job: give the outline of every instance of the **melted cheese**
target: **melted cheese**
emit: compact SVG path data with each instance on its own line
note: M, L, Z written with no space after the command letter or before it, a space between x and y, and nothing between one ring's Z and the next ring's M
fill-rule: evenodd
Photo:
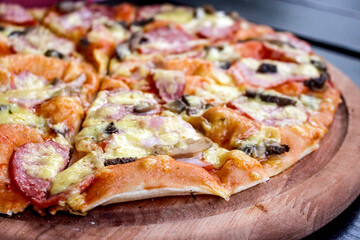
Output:
M202 88L198 88L196 91L195 95L200 97L206 101L207 102L213 102L217 104L226 103L236 98L240 95L241 95L241 91L238 88L230 86L225 86L214 83L206 83L208 82L204 83Z
M173 10L164 12L156 14L155 17L156 20L170 21L183 24L188 22L192 20L193 18L193 12L188 8L181 7L177 7Z
M298 125L304 123L307 119L306 110L299 100L295 106L289 105L284 107L280 107L273 103L263 102L257 98L253 99L242 96L237 99L233 101L234 105L238 107L241 111L245 112L249 115L256 120L265 124L269 124L277 126L281 126ZM280 95L271 93L273 95Z
M49 144L50 145L43 145L32 152L32 154L23 162L23 166L27 174L36 178L40 178L48 180L52 180L55 176L64 165L64 160L62 156L57 152L53 146Z
M51 195L57 194L63 192L68 189L75 184L79 183L83 180L88 176L95 172L95 170L100 168L104 166L103 163L103 159L100 153L96 152L91 152L65 170L61 172L54 177L50 191Z
M12 123L16 124L20 124L38 128L41 129L45 128L46 124L46 120L44 118L40 117L37 116L28 110L24 108L22 108L15 104L11 104L3 99L2 100L0 95L0 105L2 106L3 110L0 111L0 124L8 124Z

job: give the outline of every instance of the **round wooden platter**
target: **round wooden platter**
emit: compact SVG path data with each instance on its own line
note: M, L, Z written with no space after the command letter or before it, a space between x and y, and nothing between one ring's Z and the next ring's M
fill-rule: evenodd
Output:
M266 182L232 196L229 202L214 196L188 196L159 198L106 206L97 208L91 211L85 216L75 216L65 213L59 213L54 216L41 217L29 209L21 214L10 217L0 216L1 238L15 238L38 239L56 238L99 239L103 238L122 239L162 239L174 238L178 239L199 238L244 239L295 239L303 237L315 231L330 221L342 212L360 194L360 162L358 158L360 151L360 91L353 82L336 68L329 64L329 70L333 80L343 93L343 100L336 113L335 120L328 133L321 141L320 148L297 163L292 167Z

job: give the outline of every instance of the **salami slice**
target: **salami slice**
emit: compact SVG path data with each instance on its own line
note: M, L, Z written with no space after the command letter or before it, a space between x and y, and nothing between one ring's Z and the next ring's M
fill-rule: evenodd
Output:
M19 5L15 4L10 4L8 4L4 3L0 4L0 21L8 22L10 23L22 25L32 25L36 23L36 21L32 15L28 12L27 12L25 8Z
M49 191L52 181L56 174L63 170L66 166L69 160L69 148L50 140L43 143L27 143L18 148L13 154L11 158L9 167L10 169L10 175L16 186L25 196L29 198L32 203L38 207L45 208L55 204L60 200L59 195L51 196L49 195Z
M140 52L144 54L149 54L158 52L163 53L171 53L176 54L185 52L190 50L197 45L190 41L196 40L196 38L188 34L183 30L179 27L175 26L164 26L149 31L145 33L141 41Z

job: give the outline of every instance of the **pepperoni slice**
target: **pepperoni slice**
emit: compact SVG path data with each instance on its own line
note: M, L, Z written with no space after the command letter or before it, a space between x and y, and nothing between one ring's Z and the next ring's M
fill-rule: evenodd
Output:
M11 158L9 168L11 177L18 189L37 207L44 208L54 205L60 200L61 196L59 195L50 196L49 193L52 181L55 175L64 169L68 163L69 159L69 148L53 141L50 140L43 143L27 143L18 148L13 154Z
M144 34L141 41L142 43L139 49L141 53L145 54L149 54L158 52L163 53L169 53L176 54L191 50L194 46L188 42L196 39L177 26L170 26L168 25L166 26L159 27L149 31Z
M0 21L8 22L10 23L22 25L32 25L36 23L36 21L32 15L28 12L27 12L25 8L17 4L7 4L3 3L1 4L0 5Z

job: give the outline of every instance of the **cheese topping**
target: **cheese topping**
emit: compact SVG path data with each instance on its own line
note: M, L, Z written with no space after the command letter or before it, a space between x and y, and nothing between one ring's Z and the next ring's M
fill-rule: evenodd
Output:
M63 171L56 175L53 180L50 192L52 195L57 194L63 192L75 184L79 183L94 172L95 170L100 168L104 166L103 161L102 155L97 152L91 152L81 159Z
M58 172L63 167L64 161L63 157L58 153L52 145L41 145L41 147L35 149L37 151L33 151L31 155L27 158L25 162L23 162L23 166L27 174L33 177L49 180L53 179Z

